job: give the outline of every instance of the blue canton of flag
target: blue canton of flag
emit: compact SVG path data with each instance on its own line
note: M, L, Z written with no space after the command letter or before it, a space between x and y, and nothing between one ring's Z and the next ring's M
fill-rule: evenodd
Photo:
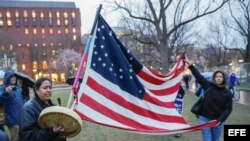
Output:
M130 50L126 49L121 42L120 42L107 24L101 16L99 21L98 19L95 43L93 53L91 68L103 76L108 80L120 86L121 89L137 97L142 99L144 95L145 91L142 85L137 78L135 72L141 70L142 66L137 60L130 52Z

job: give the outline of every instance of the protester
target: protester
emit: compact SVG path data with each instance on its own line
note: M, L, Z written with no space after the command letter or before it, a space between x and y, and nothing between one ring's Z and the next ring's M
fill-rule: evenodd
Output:
M19 86L17 84L17 80L13 70L7 70L4 76L4 84L0 86L0 103L3 103L4 109L5 119L5 123L8 127L10 132L10 140L13 141L17 141L18 139L18 132L19 128L18 124L20 112L23 105L23 98L21 94L21 90Z
M5 115L4 112L4 107L2 103L0 105L0 131L4 131Z
M61 125L56 125L55 124L53 128L41 128L38 123L38 119L40 114L42 110L48 107L53 105L51 101L52 91L52 83L50 79L48 78L42 77L37 80L34 85L34 91L35 97L30 100L30 101L26 102L22 108L19 126L20 124L19 136L20 140L18 141L66 141L66 139L65 138L60 136L60 132L64 132L64 127Z
M28 101L30 98L29 88L27 84L25 83L26 82L21 79L18 79L18 84L21 88L21 93L23 97L24 103Z
M184 80L186 90L189 90L189 84L190 76L187 74L183 76L183 82Z
M7 135L4 131L0 130L0 141L9 141L9 137Z
M202 109L199 115L198 116L199 123L203 124L208 122L212 120L216 120L220 123L214 127L202 129L202 135L203 141L219 141L221 134L223 130L224 121L226 120L232 111L232 95L230 91L226 88L226 77L225 73L220 70L215 71L212 76L212 82L209 81L205 79L195 67L189 62L187 58L186 57L186 62L189 66L189 68L199 84L200 84L205 91L206 91L204 95L204 101L202 104Z
M182 86L180 84L179 89L179 90L176 97L175 102L175 106L178 112L181 114L183 110L183 98L185 94L185 92ZM181 133L177 133L179 134L175 134L175 137L180 137L181 135Z
M239 85L240 85L240 84L234 73L232 73L228 79L227 83L229 90L234 91L234 88L236 84Z

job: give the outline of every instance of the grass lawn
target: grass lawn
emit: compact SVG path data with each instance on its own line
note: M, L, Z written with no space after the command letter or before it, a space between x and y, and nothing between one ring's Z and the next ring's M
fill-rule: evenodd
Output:
M72 138L69 138L68 141L167 141L201 141L201 136L200 131L188 132L184 133L182 137L178 138L176 138L172 135L157 136L140 134L133 133L126 131L116 129L103 126L92 123L85 121L83 121L82 127L82 131L76 136ZM236 103L234 103L233 111L228 119L227 119L225 124L250 124L250 106L243 105ZM184 110L183 115L184 117L190 125L195 125L197 124L197 120L195 116L190 112L190 109L196 98L194 94L190 92L187 92L184 98ZM57 98L60 97L63 105L65 106L67 103L68 98L70 91L68 90L65 90L61 91L55 91L52 99L56 105L57 101Z

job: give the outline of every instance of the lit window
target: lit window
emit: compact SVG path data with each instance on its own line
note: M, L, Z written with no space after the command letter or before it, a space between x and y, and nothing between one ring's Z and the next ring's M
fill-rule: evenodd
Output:
M9 27L12 26L12 22L9 18L7 21L7 24Z
M22 69L23 71L26 70L26 65L24 64L22 64Z
M57 26L60 26L60 19L57 19Z
M49 26L53 26L53 25L52 12L49 12Z
M48 67L48 63L45 61L43 61L42 67L44 68L42 69L47 69Z
M56 17L59 18L60 16L60 14L58 10L56 13Z
M32 18L35 18L36 17L36 13L35 10L32 10Z
M68 23L68 19L64 19L64 25L67 26L68 26L69 22Z
M55 50L52 50L52 56L55 56L56 55L55 52L56 54Z
M37 34L37 29L35 27L33 30L34 35L35 34Z
M65 10L64 14L64 18L68 18L68 14Z
M53 29L50 29L50 34L53 34Z
M4 26L3 25L3 20L0 19L0 27Z
M72 30L73 33L76 33L76 29L74 27Z
M53 43L49 44L52 46L53 46Z
M13 50L13 46L14 45L10 44L10 50Z
M9 18L11 18L11 14L10 11L7 11L6 13L6 17Z
M29 31L26 27L25 30L25 34L29 34Z
M45 12L41 11L40 16L40 23L41 27L44 27L45 26L45 22L44 13Z
M61 30L58 30L58 34L61 34Z
M65 32L66 33L68 33L68 29L66 27Z
M73 35L73 39L75 42L76 38L76 35Z
M42 28L42 34L45 34L45 30L46 29Z
M24 14L23 12L24 16L24 17L28 17L28 13L27 10L24 10Z
M73 19L74 17L75 19L75 12L73 12L71 14Z
M16 15L14 16L19 17L19 13L16 9L15 14Z
M44 18L44 13L45 12L41 11L40 16L40 18Z
M43 46L46 46L45 42L44 44L43 42ZM46 55L46 54L45 53L45 55Z
M0 10L0 18L2 18L2 12Z
M38 68L38 64L37 61L34 61L33 64L33 71L36 72Z
M71 14L72 18L71 23L73 26L76 26L76 17L75 12L72 12Z

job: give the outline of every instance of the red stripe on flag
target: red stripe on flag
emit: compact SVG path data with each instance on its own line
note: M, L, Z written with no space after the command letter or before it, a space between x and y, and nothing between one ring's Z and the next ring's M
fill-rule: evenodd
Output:
M98 93L103 96L119 105L139 115L153 119L159 121L173 123L182 123L187 124L183 118L178 116L165 115L153 112L146 109L140 107L126 100L115 93L114 93L108 89L102 86L96 81L89 77L88 76L87 85L93 89ZM85 101L84 103L86 104ZM111 106L110 108L112 108ZM103 93L104 92L106 93Z
M165 89L159 90L149 90L156 95L161 96L169 95L174 93L178 91L180 86L180 83L177 83L177 84L171 87Z
M94 110L101 114L106 116L118 122L131 127L140 130L162 130L164 129L157 128L150 126L145 125L138 122L134 120L124 116L108 108L104 105L98 102L84 94L81 98L80 101L82 102L89 107ZM140 120L139 118L138 120Z

